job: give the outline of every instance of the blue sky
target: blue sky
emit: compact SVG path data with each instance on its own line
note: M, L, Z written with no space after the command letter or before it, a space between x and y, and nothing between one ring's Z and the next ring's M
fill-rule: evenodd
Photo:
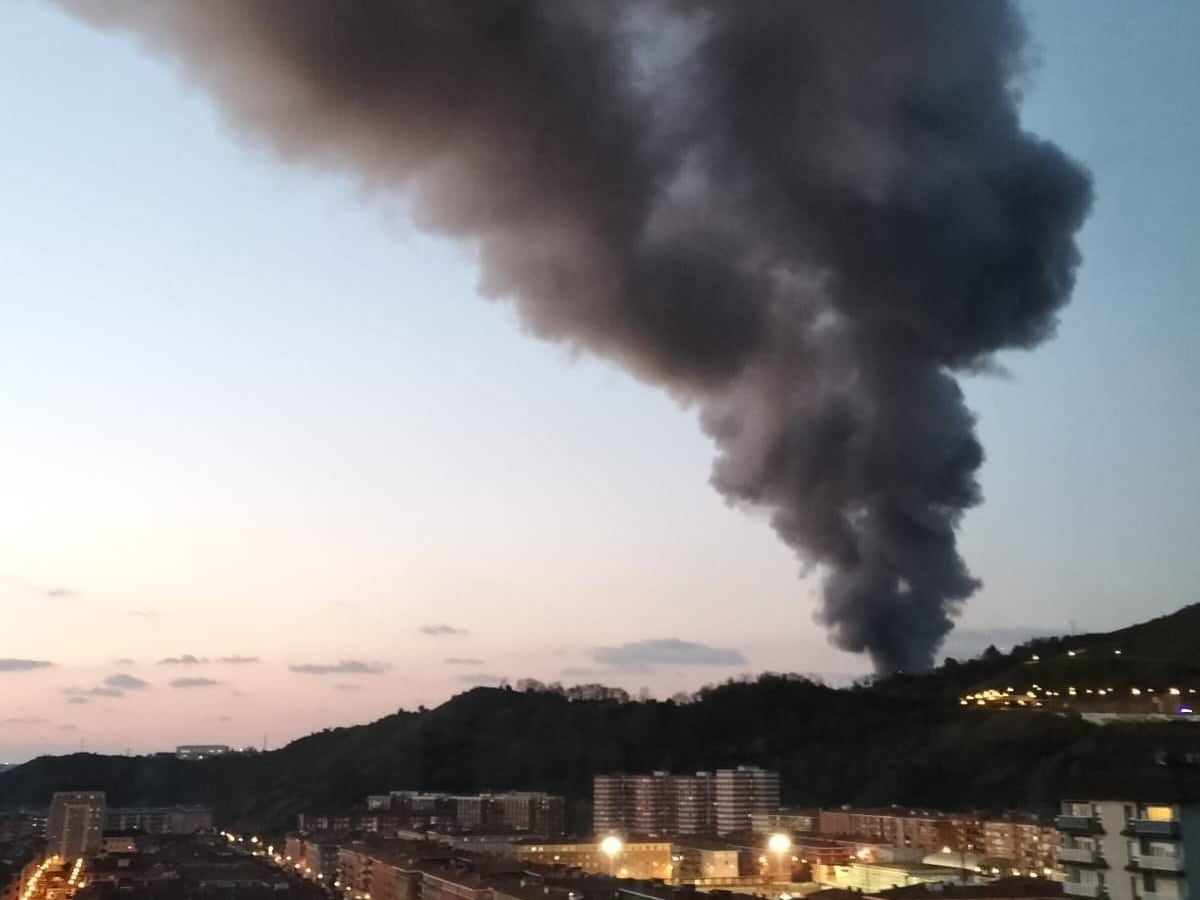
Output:
M357 722L503 676L602 680L666 694L744 671L771 669L851 675L867 671L866 661L830 648L812 619L817 586L760 519L726 507L707 483L712 450L687 411L612 367L527 337L507 307L479 298L469 251L413 232L397 199L364 196L347 181L288 168L237 141L203 97L128 40L90 31L45 4L20 0L0 13L0 100L7 138L0 143L0 411L6 435L0 459L0 658L52 661L52 666L0 674L0 759L76 747L153 749L185 741L278 742L324 725ZM1083 1L1026 4L1039 57L1022 110L1027 126L1082 159L1095 173L1098 202L1081 238L1085 261L1058 339L1034 352L1005 356L1006 377L973 377L965 385L989 457L982 474L986 503L965 519L963 553L986 587L968 606L949 652L964 652L1032 630L1109 629L1195 601L1200 446L1196 224L1200 203L1198 8L1181 0L1143 7ZM116 697L82 695L113 675L134 673L151 686ZM180 693L169 657L196 656L185 674L217 682ZM666 638L703 645L694 655L660 652ZM318 676L288 667L369 662Z

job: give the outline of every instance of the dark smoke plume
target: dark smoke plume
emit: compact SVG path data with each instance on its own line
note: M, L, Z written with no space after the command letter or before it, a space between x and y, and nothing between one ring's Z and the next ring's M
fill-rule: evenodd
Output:
M212 94L235 127L287 161L351 174L370 188L403 193L421 227L467 240L477 249L484 293L513 302L533 332L610 358L697 408L718 450L712 482L730 501L769 510L775 531L806 561L827 573L819 618L840 648L868 652L880 671L928 667L961 605L979 586L956 551L955 532L963 511L981 500L976 475L983 455L954 373L988 369L998 349L1033 346L1052 335L1080 258L1073 238L1090 207L1090 177L1056 147L1021 130L1015 103L1025 37L1019 13L1005 3L760 0L629 0L58 0L97 25L131 30Z

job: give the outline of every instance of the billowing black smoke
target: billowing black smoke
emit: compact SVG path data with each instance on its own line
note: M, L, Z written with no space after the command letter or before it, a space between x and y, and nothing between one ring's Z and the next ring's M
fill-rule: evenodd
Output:
M629 0L58 0L89 22L133 30L150 47L181 61L189 77L210 91L234 125L290 162L351 173L372 188L404 193L420 226L470 241L478 250L484 292L514 302L532 331L606 356L696 406L719 451L712 482L731 501L769 510L776 531L803 559L827 573L820 618L839 647L869 653L880 671L928 667L962 602L979 587L956 551L955 531L964 510L981 500L976 476L983 454L953 373L987 368L1002 347L1031 347L1052 334L1080 258L1073 239L1090 205L1090 178L1056 147L1020 130L1014 82L1022 73L1023 25L1011 5L947 0L801 2L797 0Z

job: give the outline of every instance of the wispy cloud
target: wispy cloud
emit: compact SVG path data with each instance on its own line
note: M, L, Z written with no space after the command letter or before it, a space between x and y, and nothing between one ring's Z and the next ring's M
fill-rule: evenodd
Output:
M116 698L124 696L124 691L116 687L103 685L85 689L75 686L67 687L63 689L63 693L70 696L93 697L103 697Z
M388 670L390 666L383 662L348 659L332 663L306 663L289 665L289 670L295 673L315 675L346 674L367 674L371 675L380 674Z
M425 635L437 637L465 635L468 634L468 630L445 624L433 624L419 627L419 631Z
M261 660L258 656L254 656L232 655L233 656L219 657L218 662L229 664L252 664L257 663Z
M156 611L148 610L133 609L127 611L127 615L131 617L142 618L152 618L157 616Z
M137 664L135 660L130 658L120 658L115 660L115 664L119 666L132 666Z
M508 679L504 676L488 673L470 673L459 676L457 680L462 684L474 686L497 686Z
M68 588L59 586L54 588L46 589L43 592L46 597L52 599L69 599L78 596L76 592Z
M142 690L150 687L150 683L134 676L123 673L119 673L108 677L104 681L105 685L122 690Z
M163 658L158 661L158 665L194 665L207 663L209 659L195 656L191 654L185 654L180 656Z
M11 717L0 720L0 725L21 726L32 726L48 724L48 720L43 718L29 717Z
M175 688L199 688L215 686L220 684L219 680L203 677L183 677L174 679L169 682L170 687Z
M593 649L592 656L595 663L615 669L643 671L656 666L713 666L742 665L746 663L744 655L738 649L717 647L686 641L676 638L661 638L627 643L616 647L598 647Z
M78 731L77 726L70 724L65 724L57 726L57 730L62 731Z
M358 692L363 689L362 685L347 683L340 683L332 685L332 690L343 692Z
M466 657L448 657L444 659L445 664L456 665L481 665L486 661L482 659Z
M54 664L45 660L22 659L16 658L0 658L0 672L14 672L35 670L52 666Z
M83 696L70 696L67 701L68 704L77 705L89 704L89 699Z

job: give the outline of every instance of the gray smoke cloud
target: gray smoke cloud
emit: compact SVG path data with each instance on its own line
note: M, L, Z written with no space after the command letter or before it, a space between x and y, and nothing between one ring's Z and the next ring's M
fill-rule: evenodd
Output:
M291 163L351 174L367 187L405 196L420 227L468 241L477 251L483 293L514 303L531 332L609 358L696 408L718 451L712 482L733 503L767 510L781 539L826 575L820 619L837 647L869 654L880 671L928 667L962 604L978 587L955 547L962 512L981 500L976 474L984 456L955 374L989 369L1000 349L1031 347L1052 335L1080 259L1074 238L1091 204L1090 177L1055 146L1023 131L1016 111L1026 35L1017 9L1004 3L751 0L592 2L588 0L303 0L57 0L98 26L127 29L211 94L236 130Z

